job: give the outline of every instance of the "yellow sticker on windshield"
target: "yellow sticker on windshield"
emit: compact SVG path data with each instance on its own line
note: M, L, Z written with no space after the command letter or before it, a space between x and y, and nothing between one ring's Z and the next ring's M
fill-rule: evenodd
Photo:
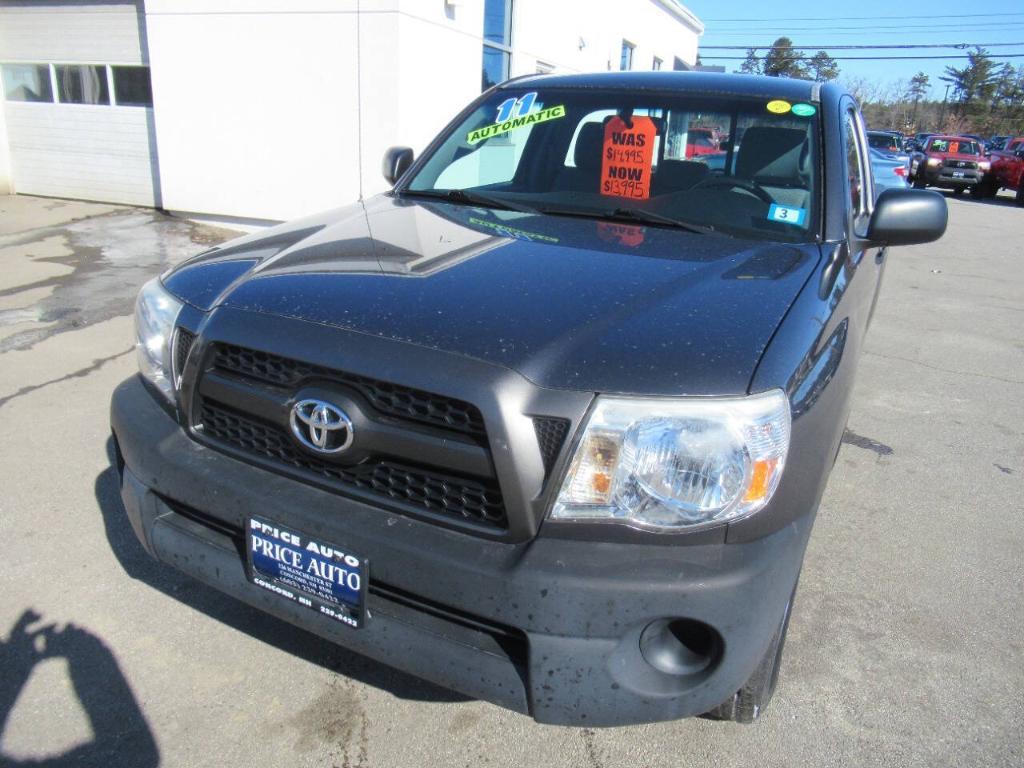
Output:
M776 114L784 114L790 111L792 106L788 101L782 100L772 100L766 106L767 110Z
M513 130L564 117L566 113L565 105L558 105L516 117L497 123L470 131L467 136L467 142L472 145L484 140Z

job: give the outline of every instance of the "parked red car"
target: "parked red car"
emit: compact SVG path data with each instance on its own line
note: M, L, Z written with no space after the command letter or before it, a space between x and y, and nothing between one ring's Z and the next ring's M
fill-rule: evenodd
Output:
M999 190L1004 188L1016 191L1015 199L1018 205L1024 206L1024 136L1011 139L1002 150L996 150L991 153L990 158L991 165L990 170L972 193L977 197L981 198L994 196Z
M930 186L951 189L955 195L979 184L990 168L990 163L983 153L981 143L973 139L965 137L936 135L928 138L923 150L914 154L911 161L914 186L920 188Z
M690 128L687 134L686 159L697 156L721 153L719 142L715 138L714 133L711 129L703 128Z

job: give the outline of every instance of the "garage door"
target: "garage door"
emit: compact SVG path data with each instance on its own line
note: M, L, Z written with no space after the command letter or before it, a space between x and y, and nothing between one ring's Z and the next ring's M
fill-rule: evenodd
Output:
M150 206L160 205L152 99L141 2L30 2L26 0L0 0L0 67L14 192Z

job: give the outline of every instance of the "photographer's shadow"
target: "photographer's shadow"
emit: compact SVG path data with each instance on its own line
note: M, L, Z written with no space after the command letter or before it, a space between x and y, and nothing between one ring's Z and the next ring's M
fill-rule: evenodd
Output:
M93 739L58 755L39 758L14 758L0 750L0 765L4 768L62 768L66 766L109 766L118 765L146 768L159 765L160 757L155 739L135 698L113 654L100 638L81 627L69 624L60 630L51 624L34 629L29 628L40 621L42 616L27 608L12 626L7 641L0 641L0 730L2 736L18 697L37 665L47 660L61 658L66 661L72 687L91 726Z
M384 690L402 699L432 702L464 702L472 699L347 651L313 634L300 629L233 599L152 559L137 540L122 506L113 440L108 438L106 448L110 466L96 477L95 493L102 515L108 541L117 560L129 576L181 601L222 623L282 650L362 683Z

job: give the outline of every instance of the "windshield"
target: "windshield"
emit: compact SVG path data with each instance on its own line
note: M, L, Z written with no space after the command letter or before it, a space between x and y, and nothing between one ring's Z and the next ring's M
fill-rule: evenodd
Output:
M717 231L736 236L792 242L812 240L817 230L820 166L818 107L776 99L745 99L691 95L652 95L610 90L536 89L499 90L483 102L444 139L399 194L445 196L456 202L596 218L632 218L654 224Z
M930 151L943 153L976 155L980 154L980 149L977 142L967 139L957 139L935 139L931 141L929 148Z
M888 134L873 134L869 133L868 138L869 146L873 148L891 151L898 151L900 148L899 142L895 136Z

